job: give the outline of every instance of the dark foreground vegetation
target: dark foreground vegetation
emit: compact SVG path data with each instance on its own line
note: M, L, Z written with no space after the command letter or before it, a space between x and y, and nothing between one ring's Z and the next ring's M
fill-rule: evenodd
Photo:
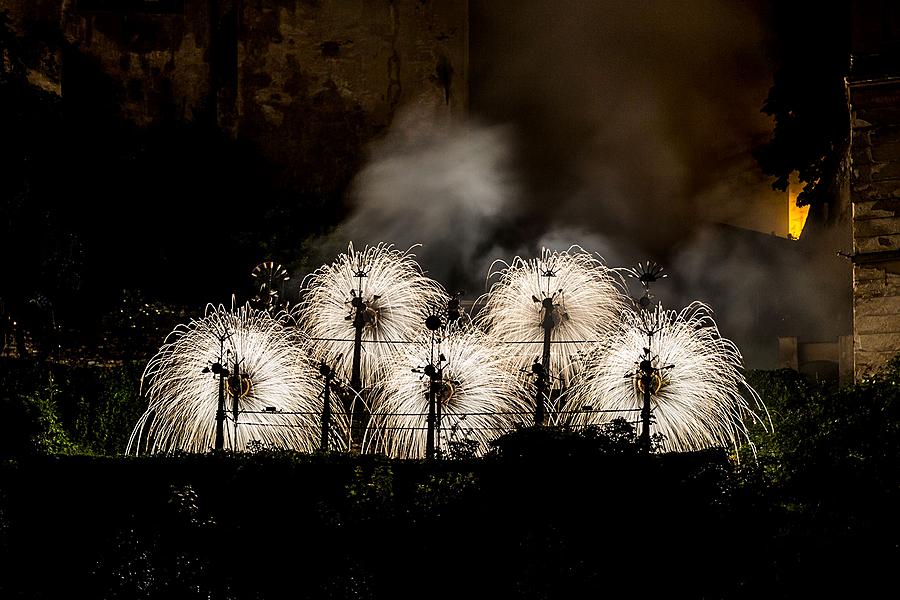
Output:
M861 597L887 585L900 558L898 525L900 424L900 369L896 363L882 375L845 390L825 390L788 371L753 373L754 384L770 407L776 432L752 431L759 458L745 446L738 462L723 450L647 456L637 454L632 428L624 423L581 432L524 429L499 440L485 458L472 458L464 444L435 464L336 454L308 456L257 447L246 454L133 458L113 456L122 448L139 405L133 368L110 369L36 368L12 360L0 374L0 420L3 461L0 471L0 598L395 598L413 596L436 598L723 597Z

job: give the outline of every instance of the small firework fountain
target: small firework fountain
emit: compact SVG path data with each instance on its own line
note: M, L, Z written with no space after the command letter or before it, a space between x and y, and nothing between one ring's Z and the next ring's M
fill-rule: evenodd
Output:
M528 260L517 257L510 263L495 261L502 269L491 271L488 278L499 277L486 296L485 304L478 316L478 322L491 337L506 347L502 352L510 358L512 368L519 372L533 372L537 377L534 423L544 424L544 405L550 398L551 381L558 380L565 389L579 372L577 358L617 329L619 315L625 305L622 283L615 272L605 266L601 259L576 245L566 251L554 252L544 248L539 259Z
M256 266L251 273L257 292L253 300L254 305L258 308L271 311L283 308L284 296L284 284L291 278L286 268L279 264L268 260Z
M434 458L436 450L445 455L454 441L472 443L479 454L485 451L491 440L514 429L517 424L530 421L530 405L520 379L506 368L498 348L489 338L473 327L459 324L454 316L454 301L451 300L448 320L432 314L426 321L428 336L419 336L417 343L406 346L396 364L385 372L382 380L374 387L371 399L372 418L369 423L366 444L369 450L397 458Z
M575 413L574 425L601 424L621 415L641 413L642 428L639 444L646 451L651 450L650 425L661 436L660 449L667 451L686 451L715 446L738 446L749 438L743 421L747 416L765 425L770 424L766 410L758 395L747 383L742 373L742 357L736 345L721 336L708 306L697 301L679 312L651 306L649 284L663 277L656 263L648 263L633 274L644 285L645 293L638 303L639 308L622 312L624 328L586 357L584 376L571 392L570 405ZM754 408L766 414L765 420L755 412Z
M213 449L245 450L251 440L270 446L311 452L320 447L321 384L315 376L315 366L310 363L305 346L294 329L286 325L283 315L274 317L266 311L256 310L247 305L237 309L208 305L204 317L179 326L171 333L158 353L149 361L142 379L142 392L149 400L149 405L132 432L126 453L204 452ZM331 444L337 448L347 448L350 421L344 413L331 417Z
M334 366L340 376L350 380L350 386L357 394L378 379L377 375L387 364L387 359L395 355L400 345L416 338L431 306L440 302L444 293L439 284L425 277L410 250L403 252L383 243L357 252L351 242L346 253L339 256L332 264L321 267L304 279L301 300L296 316L301 327L314 342L314 350L317 359ZM343 359L352 356L352 360Z

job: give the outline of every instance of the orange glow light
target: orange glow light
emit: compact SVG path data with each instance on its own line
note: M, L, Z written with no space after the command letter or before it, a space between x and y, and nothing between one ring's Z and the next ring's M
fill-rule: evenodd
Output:
M795 177L792 176L788 190L788 237L795 239L799 239L806 222L809 210L809 206L797 207L796 200L798 195L802 189L802 185L797 182Z

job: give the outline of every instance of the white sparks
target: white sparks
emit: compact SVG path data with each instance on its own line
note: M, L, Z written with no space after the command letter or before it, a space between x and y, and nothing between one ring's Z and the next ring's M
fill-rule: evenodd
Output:
M652 421L651 432L663 434L662 449L666 451L687 451L716 446L731 446L735 448L748 439L744 418L751 417L764 425L770 425L767 412L757 393L747 384L742 373L742 359L736 345L721 336L706 304L695 302L680 312L666 311L660 306L648 311L626 311L622 317L626 328L586 358L582 381L571 390L569 408L577 412L572 424L579 425L600 424L622 416L632 421L639 418L643 397L637 374L644 349L649 347L653 368L659 369L658 385L651 397ZM765 420L756 414L753 408L765 413ZM631 411L627 412L600 412L596 411ZM652 340L647 331L653 331Z
M436 339L433 354L429 335L422 334L418 343L405 347L399 360L383 374L383 378L373 391L371 405L373 415L369 423L366 445L370 450L398 458L423 458L426 452L429 377L421 372L430 359L440 368L440 380L437 384L436 399L440 412L439 431L435 445L442 453L448 453L452 441L470 440L477 443L477 454L485 452L490 441L514 429L516 424L529 424L532 412L519 379L507 369L497 347L479 331L469 328L452 332Z
M254 310L248 305L238 309L208 305L204 317L179 326L171 333L157 354L149 361L142 379L142 392L149 400L149 406L135 427L125 453L205 452L212 449L215 443L219 388L218 377L209 371L209 365L220 362L233 374L236 360L241 383L229 379L226 389L226 420L224 430L224 448L244 451L253 440L272 447L313 452L319 447L322 384L316 377L317 372L295 329L286 325L282 316L273 318L267 311ZM348 446L349 420L344 412L333 405L331 446L345 450ZM233 414L235 390L238 394L236 427Z
M489 277L499 277L487 294L484 306L477 316L477 321L502 347L502 353L510 358L512 369L526 372L535 361L541 361L545 330L543 325L547 310L543 304L546 299L551 299L553 324L551 335L550 377L568 386L578 370L574 359L618 328L619 315L625 305L624 286L616 272L606 267L600 258L575 245L566 251L554 252L544 248L539 259L528 260L517 257L510 263L498 262L504 268L490 273Z
M417 338L422 330L430 307L441 302L445 294L440 285L423 274L413 254L397 250L390 245L380 244L357 252L351 243L346 254L341 254L332 264L322 266L304 280L301 300L297 313L297 321L314 343L316 358L333 366L342 378L350 381L355 332L353 298L361 298L365 305L365 324L362 331L361 380L364 388L371 386L378 378L380 373L405 343Z

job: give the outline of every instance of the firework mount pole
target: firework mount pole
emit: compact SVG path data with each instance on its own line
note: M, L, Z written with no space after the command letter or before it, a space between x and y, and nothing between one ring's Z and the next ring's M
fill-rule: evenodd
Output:
M353 296L351 302L353 309L352 325L355 331L354 336L353 356L350 386L353 394L358 398L362 396L361 365L362 335L366 322L366 316L367 304L363 298L363 278L367 277L366 271L360 267L354 275L359 281L358 290L353 291ZM353 427L351 433L351 444L362 444L362 428L361 423L363 407L354 401L352 419Z
M436 414L436 393L438 385L437 376L437 370L432 363L425 367L425 372L429 379L428 392L427 394L428 406L426 444L426 459L430 461L435 458L435 436Z
M434 352L436 333L443 325L439 316L431 315L424 321L431 334L430 356L429 362L424 369L424 373L428 376L429 380L427 396L428 410L426 421L426 459L430 461L435 458L435 432L437 420L436 395L440 385L441 373L435 365Z
M225 378L228 372L223 370L220 363L215 363L214 370L217 366L220 370L218 374L219 381L218 392L218 406L216 414L216 426L215 449L218 453L224 449L224 432L225 410Z
M652 319L646 318L647 312L652 303L653 296L650 292L650 285L661 279L666 278L667 274L662 274L663 269L659 264L648 260L645 264L638 263L637 269L630 271L629 275L639 280L644 289L644 294L638 301L648 342L640 361L638 370L634 375L640 384L639 388L642 393L640 417L642 426L638 441L638 448L642 453L649 454L652 448L650 429L653 420L651 402L652 394L656 391L654 387L660 385L661 369L653 366L653 358L652 351L654 335L657 331ZM664 369L673 368L672 364L662 368Z
M429 383L427 395L428 407L426 441L426 460L433 460L436 455L436 445L439 445L441 416L441 400L436 396L443 391L443 370L445 359L443 353L438 353L437 365L435 362L435 344L436 340L440 343L437 332L449 327L451 323L459 319L461 315L458 294L449 301L446 311L446 322L437 315L432 315L426 318L425 325L431 333L431 341L429 362L422 371L429 377Z
M321 434L320 445L321 451L328 452L331 415L330 390L334 374L331 368L323 361L320 365L320 372L324 378L323 401L323 409L321 421Z
M354 309L353 324L355 331L351 380L351 386L357 394L361 393L361 362L362 332L366 323L365 315L367 306L363 298L363 278L368 276L364 270L358 270L355 275L359 280L358 293L354 294L351 303Z
M544 317L541 323L544 332L542 356L539 370L535 370L537 375L534 423L537 427L543 425L545 420L545 399L548 394L549 387L550 355L552 332L554 325L554 313L555 309L552 297L545 297L542 302Z
M243 392L243 383L240 370L240 362L237 352L235 352L234 365L234 370L231 377L232 411L233 427L232 449L237 451L237 434L239 411L239 402Z
M555 325L556 309L550 290L550 279L557 276L552 268L548 268L541 276L547 278L547 291L543 299L539 301L536 296L532 296L532 300L536 303L540 302L543 315L541 323L544 333L540 369L537 363L531 367L533 372L537 377L536 386L534 421L534 426L542 426L545 421L545 399L548 395L549 389L550 364L552 332Z
M224 358L224 341L232 335L227 333L219 337L220 341L220 351L218 361L203 369L202 373L207 373L211 372L218 377L219 382L218 391L218 402L216 414L216 431L214 445L215 451L222 451L224 448L224 424L226 412L225 401L225 380L228 375L228 369L222 365L226 362Z
M652 367L652 359L650 353L650 347L645 349L645 357L640 363L639 375L641 384L643 400L642 406L640 414L642 427L638 442L639 450L644 453L649 453L651 449L651 445L650 428L652 420L651 399L652 390L654 382L656 369ZM652 339L652 335L648 336Z

